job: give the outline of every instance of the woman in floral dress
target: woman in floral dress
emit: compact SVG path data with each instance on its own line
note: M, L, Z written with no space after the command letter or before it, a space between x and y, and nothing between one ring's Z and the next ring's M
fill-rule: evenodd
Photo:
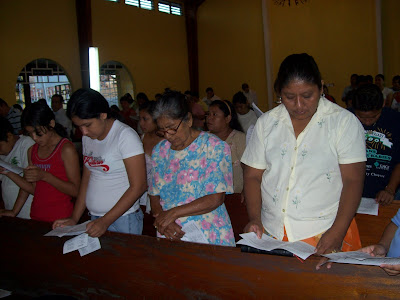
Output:
M157 134L166 139L154 147L152 155L153 164L152 177L152 183L149 189L152 211L155 220L154 225L160 234L172 240L179 240L186 234L181 228L191 220L203 234L208 243L218 245L235 246L234 236L229 216L224 204L225 194L233 194L232 164L230 146L214 135L191 128L193 120L187 104L182 94L177 92L168 92L157 103L153 116L157 121L158 129Z

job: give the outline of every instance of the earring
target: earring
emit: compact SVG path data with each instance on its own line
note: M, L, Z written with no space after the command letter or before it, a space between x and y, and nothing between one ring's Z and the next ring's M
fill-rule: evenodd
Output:
M325 97L325 94L323 93L322 92L321 97Z
M277 104L281 104L282 102L282 98L283 97L279 96L277 101L273 101Z

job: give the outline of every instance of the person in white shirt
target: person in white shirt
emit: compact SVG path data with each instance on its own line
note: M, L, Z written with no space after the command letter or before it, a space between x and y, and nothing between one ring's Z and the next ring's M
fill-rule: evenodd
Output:
M253 103L256 105L258 104L257 96L256 92L250 89L248 84L243 82L242 87L243 92L247 99L250 105Z
M207 96L203 97L202 101L207 104L207 108L211 103L212 101L217 100L221 100L221 98L214 94L213 88L212 87L208 87L206 90L206 95Z
M14 135L14 129L8 120L4 117L0 117L0 160L1 160L12 165L23 169L28 166L28 150L35 142L31 137L22 135ZM0 176L2 196L4 203L5 210L12 210L17 199L20 189L18 185L6 175L10 172L0 166ZM33 195L30 195L29 197L16 217L27 219L30 219L30 214Z
M258 119L253 133L241 160L244 165L244 178L245 196L250 221L245 228L244 232L255 232L260 239L264 230L277 239L291 242L301 240L316 247L316 254L323 254L335 251L347 251L362 248L354 218L362 195L366 157L364 133L360 123L352 113L331 102L323 97L323 82L317 65L312 57L304 53L290 55L281 64L275 84L275 91L281 99L282 104L264 114ZM316 266L319 270L322 261Z
M82 141L84 165L81 185L71 218L56 220L53 224L53 229L59 226L76 225L87 206L92 220L86 227L86 232L92 237L100 237L106 230L134 234L141 234L143 227L143 214L138 200L147 189L145 157L142 143L137 133L131 127L112 118L110 109L107 100L97 91L90 89L78 89L71 97L68 103L67 112L76 126L82 131L83 137Z
M66 112L63 107L63 103L64 103L62 95L56 94L54 94L51 99L51 107L54 113L55 117L55 122L58 123L64 127L67 133L67 137L71 139L72 124L71 120L67 117Z
M383 95L384 102L384 106L389 107L391 106L393 98L393 91L389 88L384 86L384 75L382 74L377 74L375 77L375 85L377 85L380 89Z
M248 130L251 125L255 125L257 120L257 116L255 112L251 109L250 110L250 105L246 97L243 92L237 92L233 97L233 98L232 102L238 115L238 119L240 124L242 127L245 134L246 134Z
M342 101L345 102L346 97L349 92L356 89L357 88L358 74L352 74L350 80L350 85L345 87L343 92L342 95Z

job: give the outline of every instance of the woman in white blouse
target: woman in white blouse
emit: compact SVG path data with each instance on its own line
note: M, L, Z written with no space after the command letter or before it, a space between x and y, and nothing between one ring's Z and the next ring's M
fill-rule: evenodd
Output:
M361 245L354 218L362 193L366 158L364 134L361 124L353 114L327 100L323 95L323 82L317 65L312 57L305 53L289 55L281 64L274 88L283 103L266 113L258 119L253 133L241 160L244 165L244 190L250 222L245 228L245 232L255 232L260 239L263 231L280 240L293 242L301 240L315 246L317 255L335 251L346 251L358 249Z

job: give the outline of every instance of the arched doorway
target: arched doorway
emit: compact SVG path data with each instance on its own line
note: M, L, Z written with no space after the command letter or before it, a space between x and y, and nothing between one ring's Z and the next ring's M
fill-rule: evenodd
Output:
M61 66L54 61L45 58L41 58L32 61L25 66L21 71L17 79L16 90L16 97L17 103L24 107L29 103L35 102L42 98L47 100L48 105L50 105L52 95L59 94L63 96L65 103L69 100L71 92L71 85L67 75Z
M120 63L116 61L109 61L100 66L100 92L108 101L110 106L115 105L119 106L119 100L124 94L129 93L134 97L134 86L132 78L128 70Z

